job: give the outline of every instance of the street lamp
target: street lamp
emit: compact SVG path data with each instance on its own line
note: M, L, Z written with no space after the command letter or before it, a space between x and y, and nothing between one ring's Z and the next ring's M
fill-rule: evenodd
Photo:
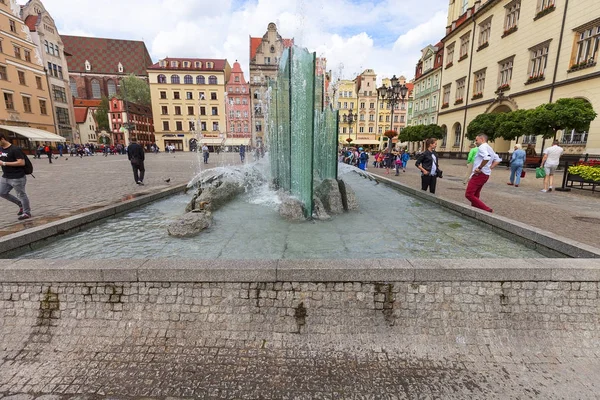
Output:
M387 102L391 107L391 115L390 130L393 130L393 125L394 109L398 103L404 103L408 90L407 85L399 83L398 78L394 75L390 80L390 87L388 87L384 84L376 90L382 102ZM390 151L392 147L391 145L392 141L389 137L388 144Z
M358 117L358 114L354 113L353 115L352 110L351 110L347 113L349 114L342 115L343 121L343 123L347 123L348 125L348 139L351 139L350 135L352 128L353 124L357 121Z

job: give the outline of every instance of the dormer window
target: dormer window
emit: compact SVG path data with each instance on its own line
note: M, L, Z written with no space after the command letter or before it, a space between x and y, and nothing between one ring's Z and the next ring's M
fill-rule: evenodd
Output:
M124 70L123 66L121 62L119 62L118 65L118 72L123 73L124 71Z
M85 70L87 71L91 71L91 65L89 61L87 59L85 62Z
M173 68L177 68L178 66L178 62L176 61L171 61L171 65L169 65Z
M202 66L201 62L197 61L195 63L195 67L197 68L201 68L201 64Z
M167 66L167 62L165 60L161 60L159 63L160 68L161 67L165 67Z

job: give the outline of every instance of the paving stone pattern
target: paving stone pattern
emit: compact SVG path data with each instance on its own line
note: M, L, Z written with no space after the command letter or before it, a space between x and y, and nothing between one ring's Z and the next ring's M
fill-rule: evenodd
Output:
M309 283L287 282L217 283L117 282L112 283L0 284L0 399L87 398L232 398L273 399L296 398L356 399L451 398L596 398L600 385L600 307L598 282L465 282Z

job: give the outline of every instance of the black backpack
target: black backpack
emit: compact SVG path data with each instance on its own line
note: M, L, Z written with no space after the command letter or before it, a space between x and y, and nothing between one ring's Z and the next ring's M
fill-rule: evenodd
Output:
M35 177L33 174L33 166L30 160L25 153L23 153L25 164L24 169L25 167L25 174L27 175L31 175L34 179Z

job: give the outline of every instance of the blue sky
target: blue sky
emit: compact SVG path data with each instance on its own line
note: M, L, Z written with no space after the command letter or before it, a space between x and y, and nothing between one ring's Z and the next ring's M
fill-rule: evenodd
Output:
M144 40L154 61L167 56L176 57L227 58L231 64L238 59L247 75L249 51L249 36L259 37L264 34L269 22L275 22L281 35L286 38L294 38L297 44L305 47L328 59L327 67L337 76L349 79L367 68L372 68L382 78L397 74L412 78L422 48L429 44L436 44L444 35L448 0L419 0L417 4L408 0L388 0L372 1L350 0L227 0L105 0L101 4L94 0L78 0L75 8L71 0L43 0L62 34Z

